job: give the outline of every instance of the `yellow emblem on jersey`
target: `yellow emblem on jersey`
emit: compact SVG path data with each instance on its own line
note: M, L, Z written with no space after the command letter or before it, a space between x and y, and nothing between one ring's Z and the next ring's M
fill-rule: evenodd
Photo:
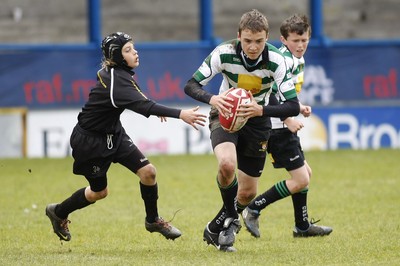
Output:
M247 90L251 92L253 95L259 93L261 89L262 85L262 80L260 77L256 76L249 75L243 74L239 74L238 76L238 80L237 84L238 88L242 88Z
M299 73L296 77L295 84L296 93L300 93L300 92L302 88L302 86L304 82L304 73L303 72Z

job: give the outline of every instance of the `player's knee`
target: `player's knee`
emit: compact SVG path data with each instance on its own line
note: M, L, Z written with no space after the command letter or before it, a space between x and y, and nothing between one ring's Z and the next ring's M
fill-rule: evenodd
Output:
M312 170L308 163L305 161L304 161L306 168L306 169L308 173L309 178L311 178L312 174Z
M238 202L242 205L247 205L256 197L256 193L251 191L238 191L238 196L237 194L238 200Z
M98 198L98 200L106 198L108 195L108 188L105 188L105 189L101 191L96 193Z
M227 177L233 176L235 172L236 166L237 165L233 162L229 160L221 160L221 161L219 164L219 171L222 176Z
M257 190L255 186L249 186L245 188L242 187L244 186L239 186L237 194L238 202L242 205L248 205L257 195Z
M310 179L312 175L312 170L309 166L307 169L309 176Z
M303 166L303 167L290 171L291 178L289 182L290 182L290 190L293 194L294 193L298 192L309 186L310 178L308 167Z
M303 176L300 178L294 179L296 180L295 185L296 183L295 191L300 191L307 187L308 187L309 183L309 176Z
M299 182L300 189L304 189L304 188L308 187L309 183L309 179L308 177L303 179L302 179L300 183Z
M151 164L149 164L140 169L139 170L137 173L142 183L148 185L153 184L155 183L156 175L156 168Z
M108 188L106 187L105 189L96 192L89 189L89 190L85 195L88 201L91 202L95 202L99 200L104 199L108 194Z

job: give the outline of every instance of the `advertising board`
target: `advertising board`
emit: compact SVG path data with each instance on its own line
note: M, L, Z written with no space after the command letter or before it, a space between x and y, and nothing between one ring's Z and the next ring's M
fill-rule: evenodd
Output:
M335 108L325 107L323 108L314 108L312 116L308 118L298 117L304 121L305 126L299 133L304 150L368 149L389 148L400 149L400 107L363 107ZM212 153L209 137L208 125L196 131L190 126L177 119L168 119L166 123L161 123L157 117L146 118L130 111L125 111L121 117L122 123L135 144L147 155L172 154L205 154ZM64 157L70 155L69 137L74 126L79 109L74 110L57 110L53 112L43 111L31 111L28 115L28 157ZM207 114L210 109L206 106L202 106L200 112Z

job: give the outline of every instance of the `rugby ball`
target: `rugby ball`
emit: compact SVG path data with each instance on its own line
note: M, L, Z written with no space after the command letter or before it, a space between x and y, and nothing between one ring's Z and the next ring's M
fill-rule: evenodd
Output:
M232 133L237 131L241 129L246 123L248 119L243 117L237 117L237 110L241 104L246 104L251 102L251 94L247 90L240 88L233 88L225 95L233 100L230 102L233 106L228 113L222 114L221 112L219 115L219 120L222 127L225 131Z

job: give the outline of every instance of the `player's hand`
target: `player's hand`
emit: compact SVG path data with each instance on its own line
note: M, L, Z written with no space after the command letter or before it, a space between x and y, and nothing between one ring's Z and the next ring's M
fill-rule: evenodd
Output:
M233 100L225 95L229 92L229 91L233 89L233 88L230 89L221 94L212 96L210 100L209 104L213 106L217 109L219 113L224 114L230 114L231 112L231 108L233 107L232 102Z
M167 122L167 118L163 116L157 116L161 121L161 123L166 122Z
M309 117L311 115L312 111L312 110L311 106L304 105L300 103L300 113L305 117Z
M204 126L206 121L206 115L196 112L199 110L199 106L196 107L191 109L186 109L181 111L179 118L183 120L185 122L190 125L197 130L196 124L202 126Z
M237 110L237 116L240 117L250 118L263 115L263 107L257 103L252 95L251 96L251 102L246 104L241 104Z
M300 121L290 117L288 118L287 118L283 121L284 123L292 133L296 133L297 132L304 127L304 124Z

